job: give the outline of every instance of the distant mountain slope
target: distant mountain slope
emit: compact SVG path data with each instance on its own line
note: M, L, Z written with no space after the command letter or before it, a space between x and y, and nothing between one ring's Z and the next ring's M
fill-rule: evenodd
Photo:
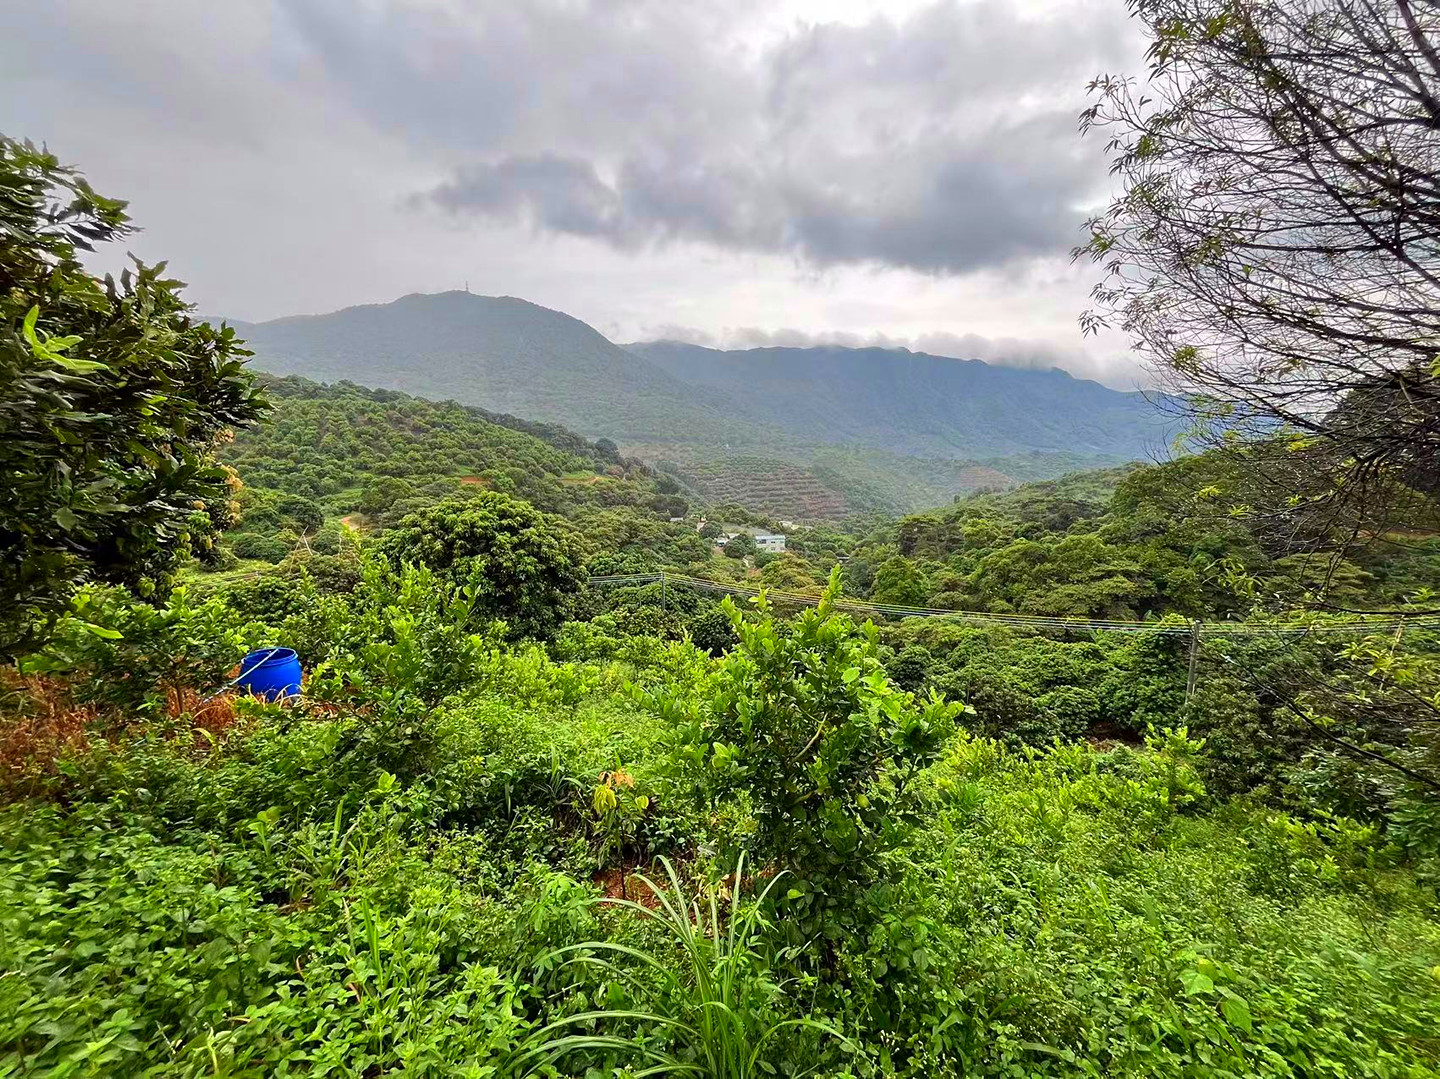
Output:
M910 352L904 349L776 348L727 353L669 341L618 347L590 326L570 316L515 298L450 292L261 323L233 323L255 353L253 365L264 372L387 388L567 427L589 438L607 438L649 460L671 459L695 470L709 490L751 491L779 509L780 470L791 467L796 494L783 516L831 515L859 510L896 512L949 502L956 493L1161 454L1167 442L1163 415L1139 394L1122 393L1056 370L1022 370Z
M324 382L344 380L483 407L492 411L560 423L592 437L604 436L618 442L660 438L721 443L755 435L742 429L713 393L686 385L633 353L623 350L578 319L519 299L450 292L431 295L412 294L387 304L358 306L323 315L290 317L263 323L232 323L255 352L254 367L276 374L293 374Z
M786 348L722 351L664 340L625 347L695 389L718 392L737 404L737 413L754 425L781 427L794 442L813 444L859 444L906 455L941 457L997 456L1035 450L1108 455L1120 460L1153 455L1167 443L1164 417L1142 394L1120 392L1056 369L1024 370L895 349Z

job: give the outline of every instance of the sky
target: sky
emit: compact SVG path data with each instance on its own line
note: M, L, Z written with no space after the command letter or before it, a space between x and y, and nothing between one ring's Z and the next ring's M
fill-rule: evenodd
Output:
M1097 268L1070 260L1085 218L1112 194L1101 138L1077 133L1088 80L1102 72L1140 72L1144 47L1119 0L495 0L54 0L0 6L0 132L40 143L83 170L100 193L126 199L142 232L127 245L142 260L167 259L201 312L255 321L468 286L475 293L519 296L583 319L617 342L670 337L720 347L818 343L891 345L1021 366L1056 366L1126 389L1146 381L1118 335L1084 339L1077 325Z

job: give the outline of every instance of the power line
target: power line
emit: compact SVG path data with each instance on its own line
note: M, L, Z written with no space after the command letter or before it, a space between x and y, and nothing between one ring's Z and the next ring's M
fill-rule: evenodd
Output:
M1165 622L1038 615L919 607L871 601L838 599L832 604L836 609L855 612L872 612L894 617L941 617L1028 629L1145 633L1176 636L1215 635L1245 636L1261 634L1295 636L1326 634L1393 632L1401 628L1440 628L1440 617L1409 617L1399 614L1335 622L1310 620L1293 622ZM612 574L589 577L592 586L634 586L666 582L693 588L748 598L758 597L763 589L664 572L638 574ZM766 597L785 604L816 606L821 597L763 588Z

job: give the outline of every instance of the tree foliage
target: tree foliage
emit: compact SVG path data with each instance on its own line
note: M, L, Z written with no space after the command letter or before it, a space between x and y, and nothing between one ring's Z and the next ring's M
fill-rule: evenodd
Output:
M758 548L753 537L747 533L742 532L736 534L726 541L722 548L723 552L727 557L738 560L748 557L752 557L757 553Z
M255 421L264 406L242 364L246 353L232 331L192 321L178 281L163 276L164 264L146 266L137 261L118 278L95 279L84 270L79 254L127 237L133 230L122 202L103 197L49 153L0 136L0 478L0 655L9 655L43 637L79 585L89 581L123 584L145 594L166 590L182 557L208 547L233 516L234 475L215 463L215 451L233 429Z
M527 503L501 494L490 492L469 501L445 501L408 516L381 538L380 551L395 565L410 563L427 567L451 582L476 589L475 612L504 620L515 637L549 638L570 614L586 584L584 544L562 521L539 512Z
M1099 100L1083 116L1083 126L1108 133L1113 168L1124 190L1090 225L1092 238L1079 250L1104 266L1087 328L1116 324L1177 390L1191 396L1202 424L1217 439L1241 432L1255 439L1248 466L1264 472L1327 526L1353 530L1403 516L1417 505L1397 496L1396 485L1440 488L1434 463L1440 455L1440 52L1440 8L1411 0L1131 0L1130 6L1150 39L1148 78L1141 83L1106 75L1091 85Z
M787 632L778 624L766 599L759 600L757 619L746 619L728 598L724 603L739 643L724 660L714 698L692 714L669 705L677 725L678 757L702 798L719 804L743 792L756 819L752 844L759 858L789 867L803 880L862 880L876 871L875 856L896 839L908 805L907 788L917 772L936 757L963 706L936 696L921 701L890 684L879 656L875 626L857 627L852 619L833 610L841 588L836 570L818 607L801 612Z

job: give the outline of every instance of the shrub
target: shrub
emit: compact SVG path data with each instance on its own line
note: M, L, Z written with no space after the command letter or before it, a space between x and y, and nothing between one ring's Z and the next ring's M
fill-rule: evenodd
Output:
M719 604L708 608L689 622L689 630L691 639L695 646L713 656L718 656L729 650L738 640L729 615Z
M326 522L310 541L311 549L318 554L335 555L340 552L343 526L338 522Z
M814 881L867 879L876 873L878 855L901 836L910 805L908 790L911 780L938 752L963 707L936 696L922 702L890 685L881 665L874 625L859 626L833 608L840 591L838 567L817 608L802 611L788 632L781 630L762 594L756 620L746 620L727 597L724 606L740 643L723 661L713 697L707 701L661 700L661 711L675 724L676 766L703 801L715 806L742 796L755 816L754 832L746 838L762 865L783 865Z
M890 676L899 687L912 692L919 691L927 680L935 659L928 649L921 645L910 645L902 649L888 665Z
M92 704L124 721L162 715L168 702L182 707L191 694L222 688L230 671L248 650L263 643L264 628L240 618L218 598L192 605L185 588L177 588L163 607L134 600L124 590L97 588L78 594L77 617L63 619L46 651L22 660L22 669L63 675L78 703Z
M474 611L486 617L504 619L514 637L550 638L573 610L586 585L584 548L564 522L539 512L527 503L496 492L485 492L471 500L449 500L407 516L382 538L379 550L395 567L407 562L428 567L446 580L473 590Z
M232 544L232 549L237 558L259 560L274 563L282 561L290 551L290 547L273 535L264 535L253 533L243 533L235 538Z

